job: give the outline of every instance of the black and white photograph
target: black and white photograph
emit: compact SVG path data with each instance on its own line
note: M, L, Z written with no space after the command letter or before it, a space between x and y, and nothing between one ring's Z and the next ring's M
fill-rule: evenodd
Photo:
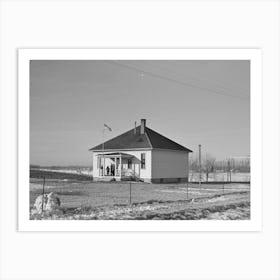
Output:
M105 1L71 0L56 1L2 0L0 4L0 274L0 280L226 280L280 280L280 207L280 97L279 93L280 61L280 2L276 0L223 0L143 1L109 0Z
M30 216L30 220L233 220L250 220L250 60L30 60Z

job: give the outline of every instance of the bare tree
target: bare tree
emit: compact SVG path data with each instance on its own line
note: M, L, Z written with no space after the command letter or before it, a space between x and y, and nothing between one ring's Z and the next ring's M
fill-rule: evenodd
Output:
M198 172L199 168L198 159L194 156L190 156L189 163L189 169L195 172Z
M194 155L190 155L189 162L189 180L190 182L194 180L195 180L195 175L198 171L199 169L198 158Z
M204 171L206 175L206 182L208 182L209 174L214 172L215 170L215 166L216 158L210 155L211 154L206 154L205 158L204 159L202 164Z

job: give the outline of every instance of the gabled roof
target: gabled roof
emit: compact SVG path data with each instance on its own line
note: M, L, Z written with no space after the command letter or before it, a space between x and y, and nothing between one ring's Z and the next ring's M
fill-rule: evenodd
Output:
M178 150L192 152L191 150L173 141L166 137L147 127L145 129L146 134L148 137L152 146L152 148L157 149L163 149Z
M158 149L177 150L182 151L193 152L185 147L173 141L162 135L147 127L145 127L145 133L140 135L140 126L136 126L136 133L134 132L134 128L124 133L105 142L104 143L104 150L118 150L141 149ZM102 143L90 149L90 151L102 151L103 147Z

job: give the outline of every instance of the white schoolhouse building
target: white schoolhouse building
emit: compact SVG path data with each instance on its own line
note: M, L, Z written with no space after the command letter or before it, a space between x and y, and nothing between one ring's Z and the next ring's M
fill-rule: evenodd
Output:
M175 142L147 127L145 119L141 119L141 124L130 130L116 137L90 149L93 156L93 180L121 180L134 179L146 182L156 183L175 182L184 182L188 180L189 167L188 164L189 154L191 150Z

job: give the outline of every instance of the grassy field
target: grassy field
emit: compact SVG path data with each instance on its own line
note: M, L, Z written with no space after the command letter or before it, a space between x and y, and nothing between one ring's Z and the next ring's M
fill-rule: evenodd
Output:
M249 219L250 215L250 188L249 184L203 184L201 188L196 184L189 184L188 189L186 184L159 184L131 183L131 190L132 204L130 205L130 182L114 182L110 183L100 182L93 182L88 180L66 179L54 179L54 175L46 180L45 189L46 193L54 192L60 196L63 213L62 215L45 216L31 215L31 219L39 219L43 218L50 219L234 219ZM36 197L42 193L42 178L30 178L30 208L32 208Z
M48 170L34 169L30 169L30 178L33 179L42 179L44 176L46 179L63 180L68 180L87 181L92 181L92 177L88 175L71 173L65 172Z

